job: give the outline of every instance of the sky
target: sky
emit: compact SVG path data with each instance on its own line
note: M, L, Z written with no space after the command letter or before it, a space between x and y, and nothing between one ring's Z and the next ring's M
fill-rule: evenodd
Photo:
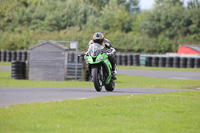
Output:
M153 8L154 0L140 0L140 6L142 10L146 10L151 9ZM186 3L190 0L182 0L180 1L184 1L184 5L186 5Z
M154 3L154 0L140 0L140 6L142 10L147 10L152 8Z

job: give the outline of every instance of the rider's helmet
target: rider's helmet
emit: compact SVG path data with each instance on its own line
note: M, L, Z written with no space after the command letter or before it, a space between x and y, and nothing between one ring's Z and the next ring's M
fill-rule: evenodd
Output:
M104 40L104 35L100 32L98 32L93 35L93 39L94 43L98 43L98 44L102 45L102 44Z

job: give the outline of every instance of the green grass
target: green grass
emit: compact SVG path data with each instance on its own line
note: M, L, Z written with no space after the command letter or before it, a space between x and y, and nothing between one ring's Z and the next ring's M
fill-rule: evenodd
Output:
M116 87L136 88L161 88L180 89L194 89L200 87L200 81L188 80L181 80L156 78L152 78L140 76L119 75L118 75L117 74ZM0 71L0 87L93 87L93 83L92 82L88 82L75 80L59 81L44 81L24 80L19 80L11 79L11 72L9 71Z
M196 133L200 131L200 91L188 91L186 92L179 92L156 94L134 95L91 98L83 100L72 100L42 103L38 103L18 105L8 107L0 108L0 132L5 133L40 133L38 132L47 133L62 133L66 132L83 133L97 133L136 132L159 133L169 133L173 132L180 133Z
M161 88L178 89L192 89L199 88L200 86L200 81L188 80L178 80L174 79L156 78L152 78L140 76L135 76L123 75L119 75L117 76L118 80L116 82L116 87L120 87L135 88Z
M162 70L177 71L200 71L200 68L172 68L158 67L151 67L137 66L117 66L117 68L122 69L138 69L153 70Z
M0 62L0 66L11 66L11 62Z
M11 79L11 71L0 71L0 86L3 87L89 87L93 85L92 82L88 82L72 80L62 81L46 81L30 80L21 80Z

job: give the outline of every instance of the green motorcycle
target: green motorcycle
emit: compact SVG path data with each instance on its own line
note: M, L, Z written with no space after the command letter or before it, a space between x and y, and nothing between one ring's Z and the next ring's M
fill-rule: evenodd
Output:
M105 54L110 51L107 51L100 45L96 43L90 45L87 53L84 58L86 59L84 60L88 63L89 73L93 82L95 88L97 92L101 91L103 86L105 86L105 89L108 91L113 91L115 88L115 81L116 80L112 79L111 69L112 71L112 66L109 60L108 59L108 55Z

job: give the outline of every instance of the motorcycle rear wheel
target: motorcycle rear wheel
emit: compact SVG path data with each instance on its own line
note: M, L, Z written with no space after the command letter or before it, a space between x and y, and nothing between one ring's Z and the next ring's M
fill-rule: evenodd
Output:
M102 84L100 84L101 81L99 71L98 73L98 68L94 68L92 69L93 73L93 83L96 90L96 91L100 92L102 89Z

